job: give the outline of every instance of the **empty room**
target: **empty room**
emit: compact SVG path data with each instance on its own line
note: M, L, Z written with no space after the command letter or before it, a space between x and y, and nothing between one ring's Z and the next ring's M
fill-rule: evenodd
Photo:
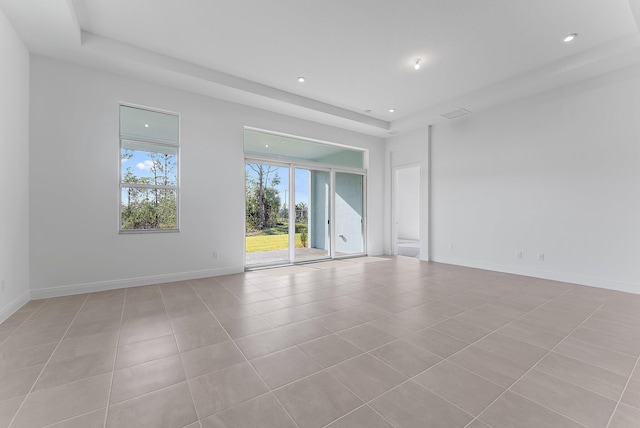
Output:
M639 428L640 419L640 0L271 0L109 0L0 0L0 427L111 428L423 428Z

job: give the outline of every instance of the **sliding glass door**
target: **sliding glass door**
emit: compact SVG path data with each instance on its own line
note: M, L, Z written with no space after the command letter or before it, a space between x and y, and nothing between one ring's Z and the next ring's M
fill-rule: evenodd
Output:
M290 252L289 207L288 193L290 186L289 167L275 164L247 162L245 170L245 203L246 207L245 230L245 241L246 249L245 262L247 266L253 266L275 264L283 264L291 262Z
M365 229L365 173L320 166L316 167L301 163L271 161L264 159L246 159L246 195L245 266L251 267L286 264L360 255L366 254Z
M330 257L330 172L303 168L295 168L295 210L296 242L294 258L295 262L324 259Z

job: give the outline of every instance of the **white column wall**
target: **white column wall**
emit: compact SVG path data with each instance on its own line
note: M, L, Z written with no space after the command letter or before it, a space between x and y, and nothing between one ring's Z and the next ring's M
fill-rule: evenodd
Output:
M4 289L0 288L0 323L29 300L29 72L30 66L29 53L2 10L0 11L0 195L2 199L0 213L0 283L4 280ZM3 338L0 330L0 341Z

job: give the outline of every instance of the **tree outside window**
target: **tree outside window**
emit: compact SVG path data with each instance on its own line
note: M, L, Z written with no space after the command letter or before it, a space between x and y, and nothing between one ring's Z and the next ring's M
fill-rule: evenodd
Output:
M120 228L122 232L139 231L178 230L178 115L127 106L121 106L120 145L121 175L120 184L121 199L120 210Z

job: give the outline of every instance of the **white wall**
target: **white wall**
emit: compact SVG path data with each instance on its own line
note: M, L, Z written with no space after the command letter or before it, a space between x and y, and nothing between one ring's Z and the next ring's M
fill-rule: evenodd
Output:
M243 270L244 232L244 176L243 127L247 126L370 149L369 254L382 254L382 228L384 143L380 139L123 77L33 55L31 79L32 104L31 125L31 289L36 297L236 272ZM181 113L181 233L118 235L118 102L125 102ZM218 252L218 259L213 259L212 251Z
M628 69L518 102L434 126L432 132L432 260L630 291L640 293L640 119L640 71ZM523 259L516 258L519 251L523 251ZM539 253L544 253L544 261L539 260Z
M29 53L2 11L0 11L0 195L2 199L0 214L0 281L4 280L5 284L4 291L0 291L0 323L29 299L29 119Z
M430 156L430 131L428 127L392 137L386 140L385 147L385 211L384 248L386 254L393 254L392 229L393 216L392 211L393 168L411 166L420 166L421 170L419 190L420 188L420 221L419 225L420 235L420 260L430 260L429 250L430 246L429 226L430 186L429 168Z

